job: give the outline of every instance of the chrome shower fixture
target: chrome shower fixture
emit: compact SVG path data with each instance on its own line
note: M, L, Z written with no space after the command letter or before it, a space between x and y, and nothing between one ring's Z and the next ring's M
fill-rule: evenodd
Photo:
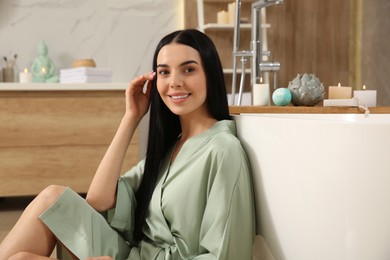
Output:
M251 37L250 50L240 50L239 46L240 38L240 22L241 4L241 0L236 0L236 8L234 30L233 60L232 90L232 106L234 104L236 88L237 70L237 57L249 57L251 61L250 67L251 67L250 71L251 87L259 81L261 72L274 72L274 89L277 85L276 73L280 68L280 63L277 61L269 61L263 60L263 55L270 56L270 51L263 51L262 45L263 43L260 30L261 28L260 13L261 9L273 5L283 4L284 0L261 0L253 2L251 9L252 14L251 25ZM238 105L241 105L241 99L243 92L243 82L241 82L239 92ZM245 69L240 72L245 75Z

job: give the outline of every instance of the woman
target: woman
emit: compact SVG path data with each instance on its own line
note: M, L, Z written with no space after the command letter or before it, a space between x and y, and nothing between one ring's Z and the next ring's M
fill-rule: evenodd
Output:
M97 256L119 259L252 259L252 244L254 236L254 214L249 165L245 154L235 134L235 124L229 118L226 93L222 68L215 46L206 35L196 30L183 30L174 32L164 37L157 46L153 61L153 71L133 80L126 91L126 111L114 138L97 170L86 197L86 201L68 188L53 186L46 188L27 208L15 226L0 246L0 259L6 259L12 255L13 259L46 259L38 256L49 256L57 241L61 243L77 258L102 259ZM128 145L140 121L148 111L150 103L149 135L146 158L120 178L120 171ZM98 212L104 212L111 209L113 215L108 223Z

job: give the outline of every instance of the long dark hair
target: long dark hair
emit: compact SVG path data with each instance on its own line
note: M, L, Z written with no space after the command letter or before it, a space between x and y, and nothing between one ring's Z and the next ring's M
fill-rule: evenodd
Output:
M157 77L153 83L151 94L150 115L148 140L145 165L143 178L137 193L136 191L137 206L135 214L135 221L134 240L138 241L142 239L142 226L144 225L147 214L150 201L159 175L160 165L162 160L176 140L181 132L181 127L179 117L171 112L162 100L157 90ZM187 29L174 32L164 37L159 43L154 54L153 63L153 71L157 70L157 57L162 47L171 43L183 44L191 47L199 52L206 77L206 84L207 92L206 103L209 114L217 120L230 119L228 107L225 82L220 59L214 44L208 36L198 30L192 29Z

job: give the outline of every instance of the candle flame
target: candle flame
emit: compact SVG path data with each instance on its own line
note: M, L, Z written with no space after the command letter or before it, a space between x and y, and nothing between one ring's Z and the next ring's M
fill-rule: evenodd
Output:
M28 73L28 68L24 68L24 73Z
M260 83L264 82L263 81L262 77L260 77Z
M41 73L46 73L46 68L44 67L42 67L41 71L43 72Z
M338 84L338 87L341 87L340 81Z
M366 90L366 86L364 84L363 86L363 90Z

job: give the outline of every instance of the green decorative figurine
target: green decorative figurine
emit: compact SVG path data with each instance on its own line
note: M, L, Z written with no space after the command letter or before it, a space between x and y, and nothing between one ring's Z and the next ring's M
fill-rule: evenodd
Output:
M59 82L59 78L55 73L55 69L52 60L47 56L48 54L48 49L45 43L42 41L38 47L37 52L38 56L34 59L31 69L33 77L33 82Z

